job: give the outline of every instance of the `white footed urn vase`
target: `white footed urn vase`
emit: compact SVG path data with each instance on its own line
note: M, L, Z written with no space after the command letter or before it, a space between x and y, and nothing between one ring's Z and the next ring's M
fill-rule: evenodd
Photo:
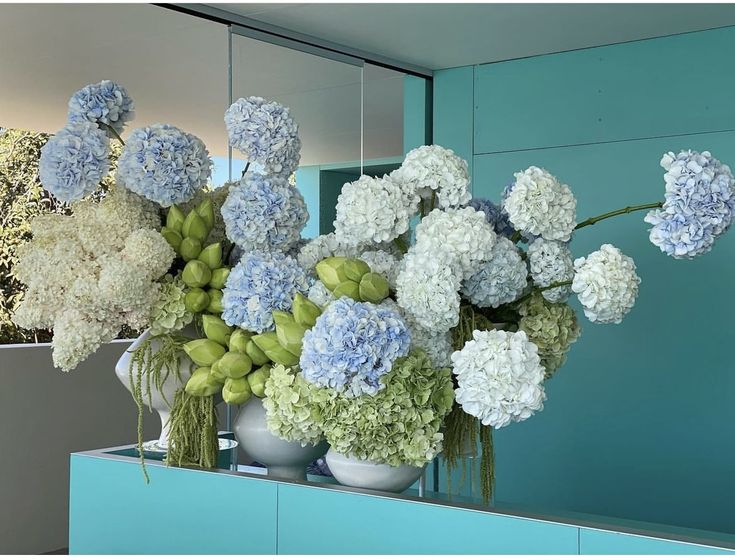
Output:
M153 381L149 382L145 373L140 381L142 398L144 407L150 405L159 415L161 422L161 432L157 442L150 442L143 447L147 450L162 451L168 450L169 430L169 422L171 410L176 392L185 385L191 375L192 365L189 359L185 355L180 358L180 370L177 376L176 372L171 372L160 386L160 390ZM133 394L138 374L132 363L134 351L153 335L146 329L128 348L122 355L115 366L115 373L123 385ZM151 342L152 350L156 352L158 343L155 339ZM150 393L147 391L150 386Z
M385 464L361 460L341 454L330 448L326 456L326 462L335 479L342 485L388 492L401 493L413 485L421 476L425 467L417 467L410 465L401 465L396 467Z
M266 466L269 475L295 480L306 480L306 469L308 465L325 454L328 448L326 440L317 445L303 444L299 442L289 442L274 435L268 430L266 420L266 412L261 399L256 397L251 397L240 409L234 421L233 429L240 446L254 460Z

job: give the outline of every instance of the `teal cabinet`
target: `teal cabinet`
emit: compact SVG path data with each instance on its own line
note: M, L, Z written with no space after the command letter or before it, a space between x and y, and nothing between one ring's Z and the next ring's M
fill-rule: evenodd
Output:
M580 529L579 554L590 555L688 555L733 554L732 550L711 546L707 546L669 540L615 532L589 529Z

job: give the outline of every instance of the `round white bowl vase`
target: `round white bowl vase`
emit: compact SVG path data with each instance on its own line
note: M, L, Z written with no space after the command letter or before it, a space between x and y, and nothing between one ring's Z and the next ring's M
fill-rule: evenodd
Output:
M388 492L400 493L406 490L418 480L426 467L417 467L410 465L401 465L396 467L385 464L371 462L344 455L330 449L326 456L327 463L335 479L343 485Z
M268 430L266 420L266 412L261 399L253 396L245 404L241 406L233 425L233 429L240 446L252 459L266 466L269 475L294 480L306 480L306 469L308 465L325 454L329 445L324 441L316 445L303 445L299 442L289 442L274 435Z
M180 370L178 375L170 373L159 390L154 383L150 383L150 395L148 391L149 384L145 374L141 380L141 389L144 407L150 405L159 415L161 422L161 433L152 450L164 451L168 449L169 431L169 421L175 394L179 389L185 385L191 375L191 362L185 355L180 358ZM133 394L133 378L138 375L136 371L131 372L133 353L144 341L151 337L150 332L146 329L128 348L122 355L115 366L115 372L119 380ZM154 351L158 348L155 340L151 343ZM149 441L144 447L148 450L151 445Z

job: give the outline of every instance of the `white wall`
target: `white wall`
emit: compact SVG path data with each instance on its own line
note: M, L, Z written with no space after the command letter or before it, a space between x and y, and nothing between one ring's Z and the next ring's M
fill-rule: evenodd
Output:
M114 375L114 365L129 343L118 342L106 345L72 372L65 374L51 366L51 349L47 345L12 347L0 347L0 554L19 553L43 553L67 547L68 531L68 494L69 456L70 452L122 445L136 441L137 410L130 394ZM159 417L146 413L144 425L147 440L156 437L160 429Z

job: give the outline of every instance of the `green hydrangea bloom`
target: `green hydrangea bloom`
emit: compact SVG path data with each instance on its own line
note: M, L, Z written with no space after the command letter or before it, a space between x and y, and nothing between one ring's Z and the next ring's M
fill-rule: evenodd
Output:
M193 320L193 314L186 309L184 302L187 288L180 278L167 274L162 282L158 298L152 309L150 319L150 330L153 335L167 334L180 331Z
M319 423L321 419L319 411L320 393L326 393L325 390L309 383L297 371L278 364L273 367L265 385L265 396L263 404L266 411L267 425L270 432L284 440L293 442L298 441L302 443L315 445L325 438Z
M579 337L581 330L578 324L575 311L568 305L564 303L552 303L546 300L541 293L534 293L530 298L522 302L518 310L521 316L518 326L521 330L525 331L531 341L537 345L542 364L545 368L547 379L564 364L566 354L571 346Z

